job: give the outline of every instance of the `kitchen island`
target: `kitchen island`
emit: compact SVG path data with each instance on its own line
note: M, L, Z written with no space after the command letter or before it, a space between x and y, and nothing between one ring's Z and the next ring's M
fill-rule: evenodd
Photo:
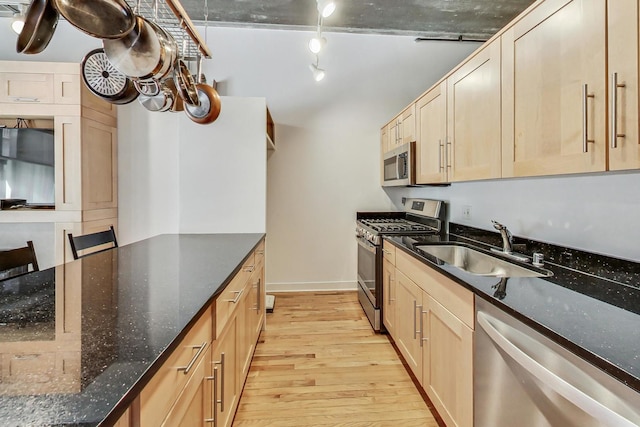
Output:
M237 276L263 239L264 234L184 234L180 235L162 235L88 256L63 265L0 282L0 353L2 360L0 375L0 425L15 426L81 425L85 426L112 425L126 411L203 314L211 311L216 320L216 299ZM215 320L212 333L215 340Z

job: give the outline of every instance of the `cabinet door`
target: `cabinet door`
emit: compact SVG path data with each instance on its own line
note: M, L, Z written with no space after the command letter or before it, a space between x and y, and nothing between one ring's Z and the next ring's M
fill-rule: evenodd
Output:
M390 135L389 136L390 129L390 125L386 124L381 130L381 153L383 154L389 151Z
M395 339L396 333L395 329L396 319L396 285L395 266L390 262L385 259L383 262L383 322L389 334Z
M410 368L418 379L422 379L422 351L420 335L420 316L419 314L422 310L422 290L412 281L396 268L395 274L396 280L397 321L395 331L395 342Z
M423 371L423 386L431 400L447 426L469 427L473 426L473 331L444 307L428 295L428 307L424 312L427 333L428 343L423 352L427 354Z
M606 144L605 127L606 105L605 76L605 0L550 0L543 2L502 35L504 88L503 176L527 176L604 171L606 166Z
M217 401L215 405L215 416L217 420L217 427L226 427L231 425L239 397L240 377L239 372L240 366L237 366L237 338L238 334L237 323L237 317L233 316L227 323L225 329L220 338L215 341L212 361L216 387L215 396Z
M101 209L117 207L117 129L89 119L82 119L82 201L83 209Z
M416 103L416 184L442 183L447 181L446 136L446 82L442 82L420 98Z
M7 103L51 104L54 103L54 73L0 73L0 102Z
M389 137L388 150L386 151L390 151L396 148L400 143L401 128L400 127L401 123L399 117L396 117L388 126L389 130L389 134L388 139Z
M55 116L54 121L55 156L55 198L56 210L81 210L82 206L82 168L81 164L82 156L81 143L82 139L81 124L81 118L76 116Z
M497 178L501 177L501 93L500 40L496 39L474 55L447 79L448 137L452 145L449 152L451 165L450 181L459 181Z
M400 114L399 129L400 134L399 137L399 145L407 143L416 141L416 113L415 102L409 106Z
M607 2L608 8L608 49L610 109L609 114L609 170L635 169L640 168L640 148L638 126L638 100L639 96L638 75L640 39L639 24L640 16L638 0L618 0Z

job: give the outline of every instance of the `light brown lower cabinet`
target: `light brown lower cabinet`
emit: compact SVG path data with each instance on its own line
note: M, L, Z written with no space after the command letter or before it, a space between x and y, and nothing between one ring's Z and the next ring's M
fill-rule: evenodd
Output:
M474 307L473 293L402 251L396 249L395 262L395 327L391 329L390 334L408 366L418 380L447 426L454 427L471 427L473 423L473 355ZM389 281L383 281L383 286L388 286ZM385 295L392 290L382 290Z
M127 411L116 424L123 427L130 426L202 427L207 426L228 427L232 424L259 334L263 328L265 316L264 261L264 243L261 243L227 287L193 325L185 337L142 391L135 402L135 410Z

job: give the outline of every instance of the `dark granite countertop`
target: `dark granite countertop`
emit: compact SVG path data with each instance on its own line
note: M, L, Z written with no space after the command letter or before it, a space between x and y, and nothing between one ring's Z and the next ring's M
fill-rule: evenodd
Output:
M0 426L94 426L114 423L157 370L197 318L228 283L264 236L260 234L185 234L158 236L111 250L91 255L73 262L0 282Z
M478 241L469 239L469 235L450 234L442 236L426 236L421 238L401 237L385 237L399 248L522 321L571 351L603 370L640 393L640 277L637 273L638 264L574 250L569 263L560 266L554 253L569 253L565 248L545 247L545 258L555 260L544 264L544 268L552 271L554 276L538 278L500 278L474 275L450 265L416 248L422 244L432 244L455 243L488 249L501 243L499 236ZM575 265L575 258L580 258L580 265ZM537 250L541 247L529 244ZM594 274L595 269L601 276Z

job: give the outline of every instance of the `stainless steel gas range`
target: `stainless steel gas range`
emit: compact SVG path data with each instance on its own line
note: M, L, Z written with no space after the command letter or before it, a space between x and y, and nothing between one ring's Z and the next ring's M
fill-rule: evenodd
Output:
M424 199L407 199L403 202L406 209L402 212L357 212L356 237L358 244L358 259L357 263L358 277L358 294L359 300L371 324L375 331L385 331L382 322L382 237L386 235L416 235L437 234L444 231L445 205L443 201Z

